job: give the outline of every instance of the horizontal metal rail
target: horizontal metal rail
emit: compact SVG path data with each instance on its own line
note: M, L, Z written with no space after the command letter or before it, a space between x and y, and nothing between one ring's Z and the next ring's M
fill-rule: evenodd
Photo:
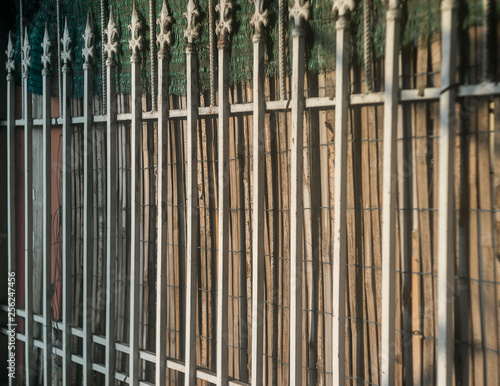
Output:
M215 373L205 369L197 369L196 370L196 378L202 380L212 383L216 383L217 378ZM165 360L165 365L168 369L183 373L185 372L185 366L182 362L166 357ZM144 350L139 350L139 358L153 364L156 362L156 355L150 351ZM115 342L115 350L128 355L130 353L129 346L125 343L119 342ZM96 335L92 335L93 342L102 346L106 346L106 340L104 336ZM115 371L115 379L128 384L130 380L126 374ZM95 371L102 374L106 374L106 367L100 364L93 363L91 368ZM71 327L71 334L83 339L83 331L81 328ZM75 363L83 366L83 357L73 354L71 354L71 361ZM249 386L248 383L235 380L229 380L229 386ZM52 347L52 353L62 358L63 354L62 348ZM34 347L43 349L45 344L40 340L34 338ZM34 315L34 322L43 323L43 317L40 315ZM25 342L25 335L18 332L15 337L20 341ZM0 333L8 334L7 328L1 328ZM140 381L138 385L152 385L148 382ZM18 310L16 315L22 316L25 310ZM62 324L58 322L54 322L57 328L62 328ZM4 306L0 309L4 312Z
M457 85L458 91L457 98L476 97L484 97L494 95L500 95L500 83L492 82L486 82L481 84L471 85ZM438 101L442 93L446 91L438 87L431 87L420 90L416 89L409 89L401 90L399 101L401 103L406 103L424 101ZM350 95L350 105L362 106L365 105L382 105L384 102L384 92L376 92L365 94L354 94ZM331 99L328 97L313 97L305 99L305 109L330 109L335 108L336 102L335 98ZM266 112L283 111L291 111L291 100L266 101ZM247 114L252 114L254 111L254 103L230 104L230 115ZM199 107L199 117L218 116L218 106L211 106L209 107ZM182 119L187 117L187 109L177 109L169 111L169 119ZM153 121L158 119L158 112L144 112L142 115L142 121ZM117 114L117 122L126 122L132 120L132 113ZM95 115L93 118L94 123L107 123L107 115ZM72 117L72 124L84 124L84 116ZM51 120L52 126L60 126L63 122L63 118L59 117ZM33 126L43 126L43 119L33 119ZM24 119L16 119L15 126L24 126ZM7 124L7 120L0 120L0 126L5 127Z

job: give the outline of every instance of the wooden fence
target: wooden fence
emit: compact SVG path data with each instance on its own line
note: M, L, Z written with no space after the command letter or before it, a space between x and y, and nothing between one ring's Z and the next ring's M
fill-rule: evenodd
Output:
M309 5L297 0L291 9L292 77L265 78L265 63L267 13L264 0L255 0L252 83L228 87L232 2L219 2L218 95L199 92L196 41L200 33L195 0L186 4L186 96L168 95L170 29L172 20L165 2L159 21L157 110L148 111L142 93L139 52L144 44L135 7L131 19L131 95L116 95L117 30L111 10L106 31L106 99L93 96L94 40L89 20L84 37L84 100L72 100L69 96L72 54L67 25L62 38L62 116L51 119L51 42L47 32L43 44L43 96L28 95L30 44L26 30L22 50L22 117L17 120L12 35L7 52L7 101L8 231L8 272L15 272L25 291L24 306L16 310L25 327L16 334L25 351L23 374L25 384L176 384L333 384L498 385L500 374L500 256L498 207L500 195L500 85L492 81L498 74L487 65L493 26L485 17L485 25L458 34L458 0L441 1L441 34L409 48L401 48L401 3L397 0L387 1L385 58L373 65L379 84L350 62L350 16L356 4L351 0L333 0L332 19L336 14L336 71L322 75L304 73L305 34ZM51 129L61 126L58 225L62 235L56 259L54 250ZM18 226L16 187L24 180L24 230ZM470 48L468 80L464 80L456 61L465 67L458 42ZM24 232L24 245L16 245L16 232ZM32 101L42 100L34 115Z

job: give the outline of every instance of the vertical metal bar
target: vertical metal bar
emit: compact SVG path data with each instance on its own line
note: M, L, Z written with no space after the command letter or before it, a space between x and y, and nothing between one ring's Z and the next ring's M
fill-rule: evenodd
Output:
M158 56L158 84L159 88L158 109L158 189L158 246L157 288L156 315L156 372L155 385L160 386L166 386L165 368L166 360L166 349L167 301L167 255L166 257L168 239L167 228L167 206L168 202L167 187L167 164L169 112L168 83L169 61L169 47L171 43L171 28L173 21L169 13L165 0L164 0L160 17L157 22L160 27L160 32L157 37L157 42L159 47Z
M217 382L218 386L226 385L228 380L228 273L229 241L229 223L230 219L229 206L229 84L229 51L230 45L229 38L232 28L232 20L231 16L232 4L230 0L220 0L218 7L220 18L216 31L219 36L218 47L219 51L218 84L219 95L218 108L218 187L219 191L218 210L218 254L217 297L217 344L216 348L217 354L216 366Z
M24 37L23 33L24 29L23 20L23 0L19 0L19 18L20 22L19 29L19 35L21 50L22 52L22 46L24 41ZM22 99L21 103L22 115L24 118L24 82L22 82L21 85L21 89ZM21 51L21 55L22 57L22 53Z
M264 82L265 82L264 65L265 41L265 27L268 23L268 10L264 10L264 0L257 0L255 4L255 12L250 23L255 30L253 38L253 100L254 104L253 117L253 198L252 202L253 214L252 232L253 236L252 257L252 360L251 381L254 386L263 385L263 370L264 322L263 318L264 310L264 271L265 267L264 254L264 207L265 185L265 107Z
M8 284L12 283L11 278L14 277L14 284L18 274L16 267L16 209L15 202L16 188L15 165L15 78L13 74L15 70L14 51L14 45L11 31L9 31L8 38L6 68L8 73L6 78L7 82L7 205L8 227ZM7 328L10 329L16 322L16 317L12 318L9 311L7 323ZM9 386L16 385L15 378L9 376ZM12 290L16 291L15 285ZM9 287L9 294L12 289Z
M305 23L308 19L310 3L301 4L301 0L295 0L294 6L290 11L290 17L294 22L293 35L292 68L292 107L291 156L291 203L290 210L291 222L290 237L291 241L290 254L290 272L291 276L290 281L290 384L300 386L302 382L302 321L303 317L302 298L303 252L303 222L304 218L303 207L303 155L304 137L303 133L304 93L304 48Z
M492 33L494 29L495 21L494 23L495 12L495 8L493 4L493 0L482 0L483 10L483 15L482 58L482 72L481 81L485 82L491 79L493 74L492 62L491 58L493 57L494 49L493 41L492 36L493 37Z
M149 0L149 11L150 33L150 53L151 75L151 90L152 110L155 111L157 110L157 80L156 57L156 41L155 24L156 4L156 0ZM135 6L135 0L134 2L134 8Z
M106 69L107 67L104 59L105 57L106 50L104 42L104 37L106 29L105 30L106 16L106 5L105 7L106 0L100 0L101 12L100 11L101 25L101 38L103 43L101 45L101 53L102 61L101 68L102 74L101 72L102 92L103 93L102 108L103 112L107 105L107 82L105 81L106 77Z
M279 83L280 99L285 101L286 97L286 86L285 63L285 25L285 19L286 9L285 11L286 4L286 0L279 0L278 23L278 39L279 69Z
M130 346L129 363L130 378L129 383L134 386L138 386L139 374L139 336L140 330L139 325L140 303L140 278L141 274L140 255L140 207L141 203L140 190L141 157L142 139L142 123L141 76L140 72L141 68L139 52L142 47L143 37L139 34L143 24L139 21L134 1L131 23L128 28L131 32L131 37L129 41L129 47L131 51L131 81L132 85L131 96L132 101L131 110L132 115L130 139L131 143L131 244L130 279Z
M62 89L61 91L62 83L62 77L61 64L62 60L61 51L61 47L59 43L61 40L60 32L61 34L61 0L57 0L56 7L56 16L57 36L56 34L57 40L57 59L58 65L57 69L58 83L59 110L60 117L62 114Z
M117 204L117 172L116 168L117 160L117 131L116 82L115 78L116 70L116 64L115 57L118 46L116 25L113 18L113 13L111 7L108 25L105 31L107 35L107 42L105 46L107 57L106 64L107 82L107 158L106 162L107 180L107 210L106 221L107 225L106 240L107 247L106 264L106 337L105 360L106 371L105 376L105 385L108 386L115 384L115 360L116 356L115 345L116 334L115 331L115 284L117 249L116 248L116 230L117 226L116 222Z
M70 62L71 58L70 44L71 42L66 19L62 42L62 59L64 64L62 68L62 110L63 121L62 134L63 138L62 165L62 266L63 286L62 297L63 305L62 309L63 329L63 385L70 384L71 362L71 325L73 284L72 275L72 263L73 259L72 248L72 210L71 206L72 200L71 177L71 154L72 132L70 104L71 70Z
M454 324L453 313L455 252L454 241L455 226L454 217L454 168L455 124L455 105L456 89L454 88L456 67L455 60L457 45L457 20L458 2L454 0L445 0L441 3L442 61L440 108L439 168L438 227L438 334L437 357L437 384L447 386L452 385L453 379L454 338L453 328Z
M15 156L15 79L13 74L15 69L14 52L14 45L11 31L9 31L8 42L6 68L8 72L6 79L7 81L7 191L8 199L7 203L8 227L8 273L16 273L16 214L15 207L16 197Z
M387 10L385 68L384 107L383 191L382 226L382 273L383 277L382 286L382 338L381 343L382 385L389 385L394 384L395 354L395 285L396 277L395 262L396 258L395 253L396 246L395 237L396 226L395 221L397 186L397 133L399 70L398 59L400 39L400 17L399 0L390 0L388 12Z
M93 295L92 291L93 263L93 166L92 134L93 114L92 104L93 102L93 71L90 59L94 57L93 37L94 38L90 24L90 14L88 14L85 32L83 36L84 42L84 46L82 52L84 59L83 70L84 68L84 99L83 104L84 112L84 181L83 198L84 202L83 211L83 375L83 384L86 385L92 383L92 303Z
M215 24L214 9L213 0L209 0L209 5L208 3L209 11L208 10L209 18L209 54L210 80L210 106L216 106L216 97L215 72Z
M373 92L373 71L372 67L373 59L373 51L372 49L373 45L372 38L373 40L372 23L372 13L371 0L363 0L363 21L364 31L363 35L364 43L364 66L365 70L366 92Z
M24 41L22 51L22 74L23 92L24 136L24 143L25 195L25 301L25 345L26 383L33 384L36 370L33 358L34 345L33 340L33 282L31 279L33 275L33 203L32 164L32 105L31 94L28 99L28 85L29 69L31 64L30 49L27 27L26 26L24 34Z
M187 266L186 317L185 366L185 386L195 385L196 350L196 315L197 297L198 251L198 215L197 184L197 135L198 113L198 90L197 86L198 70L197 52L193 43L199 36L197 20L199 13L193 0L189 0L186 13L187 25L184 36L186 42L187 94L187 155L186 159L187 189Z
M43 297L42 295L44 324L42 332L43 338L44 353L43 362L44 372L43 376L45 385L52 384L52 344L51 339L52 317L51 298L52 300L51 279L51 175L51 126L50 63L50 48L51 44L48 35L47 24L45 30L44 38L42 43L43 53L41 58L43 66L42 74L43 106L42 160L42 169L43 173L42 182L42 193L43 197L42 206L42 228L43 280Z
M334 206L335 210L334 221L333 260L333 314L333 384L338 386L345 384L345 286L347 243L346 204L347 176L347 132L349 97L349 54L350 50L349 39L349 12L353 10L355 3L351 0L335 0L333 8L339 15L336 25L336 97L335 120L335 167Z

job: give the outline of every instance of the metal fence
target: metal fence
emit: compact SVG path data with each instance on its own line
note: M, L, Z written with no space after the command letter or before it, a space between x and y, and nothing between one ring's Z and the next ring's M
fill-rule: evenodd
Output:
M500 86L487 75L475 84L457 84L458 0L441 1L440 84L432 88L418 79L406 88L401 49L401 3L395 0L388 1L383 83L377 92L365 78L364 91L353 92L349 20L355 5L352 0L332 1L336 24L335 74L320 75L318 84L309 76L305 98L305 31L310 4L295 0L289 16L293 22L290 100L284 99L285 77L278 79L282 99L269 100L269 81L265 76L265 32L268 21L265 1L255 0L252 85L246 88L247 102L228 86L232 3L228 0L219 2L218 95L200 95L196 46L199 30L195 0L186 4L186 97L168 96L169 53L171 18L165 3L159 19L157 110L143 111L139 51L144 43L135 7L131 19L131 96L126 100L116 93L117 30L111 10L106 31L106 115L98 115L92 88L94 40L89 20L84 37L84 95L80 114L73 117L69 89L72 52L67 26L61 39L62 77L61 117L51 118L51 42L47 32L44 40L42 118L33 118L32 96L27 93L31 46L26 31L22 49L23 119L15 119L15 89L12 35L7 52L8 117L3 123L7 127L8 205L8 272L16 272L16 183L15 128L24 130L24 261L25 305L16 312L24 321L24 332L17 332L17 339L25 344L25 384L39 380L34 353L39 349L44 384L97 383L159 384L208 382L220 385L269 384L342 384L362 382L387 385L402 382L443 385L476 383L497 384L499 372L497 213L498 134L500 111ZM51 127L61 126L60 311L53 306L52 248ZM33 130L42 125L42 228L34 229L33 185ZM35 313L33 233L42 233L42 312ZM474 370L464 373L460 366L461 344L473 346ZM376 180L376 188L358 189L366 173ZM464 199L457 178L473 179ZM484 25L484 53L490 48L489 24ZM473 158L466 174L457 170ZM474 113L476 128L465 127ZM418 254L428 249L428 257L420 262ZM433 122L409 123L432 116ZM358 113L364 117L357 129L355 123ZM62 368L55 372L54 355ZM485 182L490 194L478 187ZM476 152L490 151L485 159ZM212 101L201 108L200 99ZM105 256L99 267L98 253ZM435 160L425 159L431 151ZM77 307L82 317L73 316Z

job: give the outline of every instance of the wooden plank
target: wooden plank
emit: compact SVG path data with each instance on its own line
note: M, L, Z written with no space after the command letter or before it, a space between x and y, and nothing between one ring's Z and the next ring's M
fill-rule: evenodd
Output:
M470 317L470 336L472 365L471 378L471 384L485 384L485 358L482 343L483 316L481 312L481 289L480 276L479 253L480 234L479 229L478 177L477 162L478 155L477 150L477 130L482 132L483 128L478 127L478 115L476 99L465 99L465 109L468 119L467 145L468 149L467 165L468 177L467 182L468 204L468 237L467 272L469 281L470 297L469 313ZM469 29L468 34L469 55L467 65L470 69L470 82L478 82L477 70L480 66L477 45L478 40L476 27Z
M105 334L106 338L105 355L105 385L110 386L114 384L115 374L115 365L116 352L114 343L116 338L115 311L116 296L115 287L117 248L117 180L117 159L118 129L116 120L117 110L116 83L116 63L115 58L117 50L117 31L111 8L106 32L108 37L106 45L107 58L106 65L107 102L106 106L107 118L106 133L107 137L106 146L106 186L107 201L106 206L106 317Z
M83 372L82 374L83 384L88 384L92 382L92 319L93 293L92 288L93 284L94 250L94 229L93 222L94 218L93 214L94 196L93 192L95 188L93 174L94 150L92 136L93 114L93 68L90 61L93 56L93 36L90 24L90 15L87 15L87 24L85 29L83 54L85 62L83 66L84 72L84 79L83 112L84 120L83 169L83 187L83 294L83 353L82 357L83 361Z
M499 132L500 128L500 98L497 97L493 99L494 107L492 121L492 125L491 125L495 132L494 137L492 161L494 177L493 196L493 208L497 211L500 207L500 136ZM496 211L493 221L494 227L494 255L497 257L500 255L500 212ZM498 283L500 274L500 263L499 259L495 257L495 279ZM497 350L500 346L500 323L497 326ZM500 298L500 286L496 285L497 300ZM497 320L500 320L500 310L497 306L496 311ZM500 355L498 358L500 369Z
M186 122L182 122L182 125L175 125L171 132L172 140L171 144L172 152L175 156L171 162L176 162L176 166L173 170L172 180L174 199L178 206L174 212L173 222L178 224L173 233L174 240L180 247L175 249L175 253L172 257L172 266L174 271L172 284L176 284L173 300L177 305L172 320L176 331L181 331L181 326L184 322L184 310L180 305L181 301L185 299L186 293L179 288L186 274L186 240L187 236L186 221L187 210L186 206L186 168L184 164L187 154L185 150L186 126ZM183 343L180 338L179 334L173 333L175 341L174 352L177 357L183 354Z
M169 255L170 265L172 268L169 272L169 283L176 286L180 285L185 276L186 230L186 213L185 200L186 194L184 161L186 154L184 150L185 127L185 123L172 125L170 132L171 133L170 152L171 162L176 163L176 167L171 167L172 204L177 204L177 208L172 210L171 222L179 225L173 228L171 235L174 244L181 246L176 248L172 247L169 251L174 251ZM172 304L170 308L174 310L171 316L171 324L175 330L170 333L173 344L171 350L174 354L170 357L179 357L183 351L183 343L179 335L174 331L181 331L181 326L184 322L182 308L180 304L186 293L177 287L172 287Z
M331 362L327 359L332 357L331 347L332 337L332 320L331 316L332 312L332 267L330 258L331 254L330 225L330 215L328 207L330 206L329 171L328 159L329 155L328 142L328 127L330 116L326 111L319 112L319 145L321 193L321 251L321 258L320 262L322 278L322 284L321 286L323 294L323 329L320 328L320 332L324 330L323 341L323 351L322 349L323 360L321 361L318 354L319 363L323 363L325 373L323 381L324 384L331 384ZM320 93L326 93L327 80L325 74L320 74L318 81Z
M141 346L146 347L147 341L148 320L149 306L149 295L146 286L148 282L149 243L151 226L150 222L151 216L151 211L149 206L151 189L150 166L150 151L149 142L150 132L148 129L140 142L141 147L142 169L141 171L142 179L140 186L143 207L140 212L141 218L140 222L142 225L141 233L142 239L141 252L139 261L139 265L141 273L139 277L140 298L139 309L142 310L139 321L141 330L139 338ZM146 102L144 97L142 101Z
M398 63L400 44L400 25L401 13L398 0L394 0L389 3L389 9L386 15L387 24L386 29L385 75L384 132L383 164L382 225L382 299L382 325L381 360L382 364L381 373L381 385L390 385L394 383L395 371L395 307L396 255L395 234L396 226L395 222L397 183L397 131L399 63Z
M334 205L335 211L333 232L334 236L333 261L333 295L333 347L332 351L333 371L333 385L339 386L345 384L345 284L347 253L346 197L347 191L347 130L349 91L349 55L350 49L349 26L349 19L347 13L353 9L354 3L344 3L339 0L334 2L333 10L339 13L339 17L336 23L336 90L337 100L335 118L335 174Z
M319 241L320 213L319 207L320 197L320 190L315 188L315 184L319 183L320 166L319 161L319 132L318 112L309 110L305 112L303 119L304 124L303 137L303 209L303 215L304 253L305 277L302 294L308 300L304 308L307 310L305 314L306 325L303 329L306 336L306 343L303 348L302 355L304 356L307 370L302 372L302 383L316 385L318 381L318 374L316 370L318 366L319 341L318 337L319 333L318 328L321 316L319 305L321 300L319 291L320 279L319 261L320 245ZM318 89L318 78L317 74L307 73L307 87L309 95Z
M478 180L477 160L478 156L477 142L478 138L477 131L479 131L477 119L477 112L469 106L468 109L470 114L469 121L468 160L468 203L470 212L468 222L468 236L469 240L468 247L468 269L470 293L470 300L471 336L473 369L472 374L473 384L485 384L485 373L484 369L485 365L484 351L482 349L482 338L483 315L481 312L481 292L479 254L479 246L480 240L479 225Z
M356 245L362 245L361 233L357 224L361 224L362 210L346 210L346 247L347 251L346 258L346 298L347 302L346 309L346 354L346 375L355 378L362 377L364 364L364 359L362 345L363 339L362 332L366 328L360 319L364 319L362 305L368 302L358 301L362 296L361 289L363 285L363 278L358 258L363 255L363 247L357 250ZM362 109L356 108L352 110L353 119L348 119L347 150L346 154L347 160L347 169L346 206L350 208L361 207L361 195L356 193L361 190L361 163L356 160L355 154L361 154L361 146L360 135L362 122L355 118ZM351 68L350 73L353 79L359 76L359 71ZM368 190L370 180L366 179ZM366 119L366 114L361 115Z
M128 274L127 269L130 265L128 260L130 247L128 242L131 238L130 233L127 239L127 229L131 230L126 221L131 217L130 212L127 213L123 208L128 207L127 198L127 193L130 189L130 182L127 181L127 175L126 170L129 165L127 161L127 145L131 142L127 141L129 126L125 123L119 123L117 129L117 188L117 225L116 237L117 243L116 252L118 257L116 264L116 271L115 275L116 283L115 289L116 293L115 308L116 312L115 339L120 341L124 340L125 321L123 315L125 315L125 306L130 304L130 298L126 298L126 292L124 282ZM126 102L130 99L123 94L117 94L117 113L126 110ZM123 363L123 354L118 351L116 355L116 362L120 364Z
M131 178L130 192L131 196L131 205L130 272L130 344L129 365L130 385L138 386L140 368L139 357L139 336L140 332L139 317L144 308L140 306L140 281L141 273L140 258L141 254L140 247L140 234L141 224L140 220L141 198L140 191L141 169L141 150L143 125L142 124L142 100L140 51L142 46L143 37L139 34L143 24L139 21L134 1L133 11L130 25L131 35L129 42L131 53L131 110L132 118L130 130Z
M51 99L50 86L51 82L50 71L50 43L46 25L44 40L42 44L43 50L42 59L43 67L42 74L43 106L42 110L43 116L42 147L42 198L42 229L43 277L43 307L44 325L42 330L44 355L43 356L43 375L44 383L48 385L52 383L52 291L52 284L51 273L52 261L51 250L52 246L51 239L52 220L51 213L51 125L50 121L51 115ZM67 195L69 200L71 195ZM28 281L32 278L26 278Z
M218 188L219 192L218 201L218 247L217 258L218 262L217 285L217 359L216 370L218 386L226 385L228 380L228 294L229 238L230 206L229 187L229 113L229 53L230 45L228 40L232 22L230 12L232 5L229 0L220 0L219 7L221 18L218 29L220 36L218 44L219 52L218 94L219 98L218 103L219 110L218 123Z
M231 266L228 272L229 287L230 305L230 310L228 328L230 336L227 343L232 346L229 352L229 367L228 371L235 377L239 377L240 371L240 350L234 348L240 347L240 324L241 320L240 311L240 288L239 271L240 263L237 252L239 248L240 232L239 222L240 212L234 209L238 208L238 197L240 188L239 181L240 169L239 171L238 147L239 141L238 128L239 124L238 119L233 118L230 122L229 135L229 157L231 160L229 167L229 172L230 176L229 181L230 188L229 196L230 218L230 242L229 247L231 250ZM231 91L232 102L238 101L238 87L232 87Z
M481 303L481 312L483 316L482 342L485 358L485 376L486 384L499 384L498 357L498 346L497 331L498 325L497 314L494 310L498 305L496 298L496 293L495 260L493 248L493 236L492 227L493 223L492 202L492 170L490 156L490 124L489 101L479 101L477 106L478 114L478 124L479 130L477 134L478 170L478 195L479 211L478 218L480 235L479 246L480 257Z
M208 324L209 300L210 298L208 281L211 251L209 251L208 240L209 242L210 236L206 234L209 227L210 218L209 197L209 191L206 179L208 171L208 163L207 148L207 120L200 120L200 131L198 134L198 152L197 159L202 161L198 171L200 219L199 228L200 263L199 286L200 290L199 295L201 298L200 318L198 321L200 338L197 342L197 363L202 366L208 367L210 345L209 336ZM204 103L202 96L200 104Z
M183 274L174 268L179 259L179 248L173 246L181 244L175 236L176 231L179 226L163 226L158 228L158 247L163 246L161 255L158 251L159 262L156 275L167 275L163 278L164 284L157 279L157 286L162 286L160 293L166 286L166 296L163 301L167 307L165 311L166 319L163 325L167 326L165 338L157 344L156 354L160 356L159 344L166 347L166 356L173 358L178 358L179 340L176 333L176 319L179 314L180 300L176 298L176 289L174 285L177 276ZM176 169L173 165L177 147L181 139L177 140L175 130L181 123L169 121L165 128L165 120L158 127L158 144L159 148L158 159L158 205L162 205L158 217L165 224L180 224L177 217L178 209L173 207L177 204L175 190L183 191L183 185L178 187L179 181L176 177ZM163 64L159 64L159 88L164 89L163 85L165 77ZM165 372L165 361L163 363L162 379L165 375L175 380L175 373L169 369ZM159 103L158 107L160 112L165 109L164 105ZM157 342L161 335L157 335ZM157 380L159 373L157 368ZM161 313L157 318L162 317ZM171 95L170 99L175 99Z
M279 370L277 380L278 384L286 384L289 380L289 373L288 362L290 347L289 333L290 329L289 307L290 301L290 266L289 262L290 250L290 224L289 220L290 216L290 176L289 165L290 153L289 141L290 135L288 121L288 117L286 112L281 112L276 115L276 122L275 132L278 137L278 142L276 150L276 159L278 172L276 178L276 184L275 189L277 197L276 214L278 218L276 226L276 248L274 254L278 268L275 278L276 282L276 288L278 292L278 323L277 346L278 354L277 365Z
M455 314L457 319L462 320L467 320L467 323L462 323L456 324L455 334L456 340L466 343L457 345L456 350L456 360L455 365L457 369L455 374L457 378L463 379L472 384L473 362L471 355L473 348L467 343L471 341L471 316L469 312L470 304L469 257L468 236L469 220L468 201L469 199L466 193L468 190L468 174L466 171L468 167L468 135L465 135L465 128L469 122L465 119L461 119L457 121L456 132L459 136L455 143L454 153L455 155L455 189L457 253L457 274L458 278L455 290L457 300L455 306ZM456 106L456 113L463 114L467 111L463 102Z
M409 382L413 379L413 369L411 335L411 284L412 276L411 271L412 245L411 241L412 233L412 211L410 211L412 199L412 152L411 129L411 106L398 105L398 121L398 196L399 222L401 253L401 260L400 265L402 286L401 286L402 330L402 340L401 338L403 360L400 364L403 370L404 376ZM399 57L400 63L400 72L399 87L401 88L407 85L406 75L408 67L408 63L402 59L406 57L405 52L400 51Z
M185 334L185 385L190 386L195 384L196 350L196 325L198 261L198 224L199 216L198 212L197 153L198 102L198 61L196 49L193 43L198 37L198 27L195 22L199 13L193 0L189 0L186 13L187 27L185 31L186 49L186 61L187 77L186 81L187 93L187 138L186 142L187 148L186 158L187 190L187 226L186 249L187 257L186 280L186 314L185 319L186 323Z
M438 229L438 289L438 312L437 316L438 332L437 355L437 384L448 386L453 385L454 337L454 321L453 306L455 275L455 242L454 187L455 107L455 91L449 87L455 83L456 64L455 59L457 44L457 20L458 2L454 0L444 0L441 5L442 31L442 64L441 79L443 92L440 97L440 114L439 164Z
M275 191L276 179L272 177L277 175L275 157L271 152L276 141L276 137L271 128L271 114L264 114L265 129L265 147L265 185L267 188L264 206L266 231L264 235L265 239L264 248L265 269L266 273L265 280L266 286L265 329L265 346L264 351L266 355L266 360L264 364L264 383L272 384L276 383L277 371L277 353L277 338L278 334L274 333L274 327L278 317L278 309L277 302L278 294L274 277L277 267L271 257L275 243L274 232L277 222L271 209L275 202L273 195ZM270 82L268 77L264 82L264 95L270 95Z
M251 363L251 353L250 351L252 326L251 321L252 310L251 306L252 288L251 266L252 264L251 254L252 246L252 235L251 231L252 217L252 193L251 172L252 164L249 159L252 155L253 129L253 117L246 116L241 118L243 122L240 127L240 134L243 138L239 145L239 151L241 162L240 170L242 171L240 182L241 187L240 200L240 205L245 209L241 211L240 224L242 236L240 242L241 253L240 254L240 263L242 267L240 271L240 279L242 291L240 304L242 317L241 332L241 354L240 367L241 367L239 380L246 383L250 383ZM253 91L253 84L249 82L242 85L243 101L245 102L252 99Z
M158 36L158 93L161 97L158 100L158 158L157 165L158 185L157 242L157 275L156 284L157 288L156 311L156 354L155 385L166 386L165 369L165 360L167 352L167 305L171 303L167 297L167 264L168 238L167 229L168 221L167 214L172 211L170 205L167 211L168 195L168 174L168 143L169 123L168 119L169 109L168 81L169 61L170 30L172 23L165 0L162 6L161 15L157 22L160 26L160 32Z
M264 331L264 267L265 263L264 250L264 213L265 185L265 104L264 85L265 77L264 73L265 33L264 28L267 24L267 10L264 11L264 1L257 1L255 5L255 12L251 22L255 32L253 38L253 99L254 103L253 120L253 191L252 206L253 210L252 223L252 323L251 383L255 386L265 383L263 379Z
M433 368L435 343L433 339L424 337L432 337L434 333L433 281L432 252L431 216L430 211L431 201L429 185L429 158L432 149L429 145L433 139L428 139L428 102L416 103L415 110L415 142L416 195L418 211L418 232L415 236L419 238L419 251L418 262L421 266L415 270L416 279L421 285L421 292L423 296L423 302L415 305L418 309L415 313L415 321L417 325L413 330L421 341L422 351L422 370L421 377L424 385L432 383L434 378L434 372ZM425 87L427 83L428 59L428 37L419 38L417 50L416 87L421 88ZM420 317L416 316L420 313Z
M378 298L377 284L379 284L376 276L377 272L373 267L381 268L380 211L376 209L380 207L379 160L378 135L376 113L376 107L368 106L362 110L363 118L361 132L361 146L362 160L361 173L364 173L362 191L362 208L370 208L362 214L364 227L363 244L364 266L364 274L360 280L364 280L364 313L363 318L372 322L378 322L377 312ZM364 358L369 357L372 365L364 367L366 376L371 382L378 383L380 369L378 361L379 334L377 325L373 323L364 323L366 342Z
M304 137L303 132L304 98L304 75L305 23L308 18L309 3L302 5L300 0L296 0L294 7L290 11L290 18L294 20L292 51L292 116L291 139L291 154L290 231L290 342L290 385L302 386L302 321L303 317L302 296L303 258L303 223L304 219L303 206L303 155Z

